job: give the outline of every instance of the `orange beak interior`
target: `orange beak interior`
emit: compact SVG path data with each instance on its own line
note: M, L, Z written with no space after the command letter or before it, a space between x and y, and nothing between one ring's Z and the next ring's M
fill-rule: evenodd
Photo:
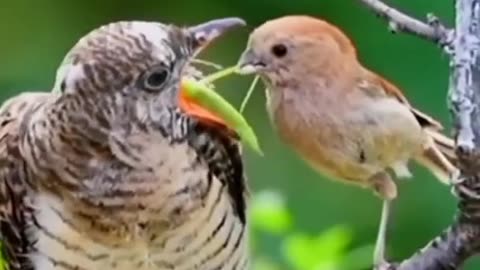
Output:
M193 100L185 95L183 89L180 90L180 96L179 105L182 110L187 114L199 120L203 123L217 126L221 126L225 128L229 128L228 127L227 123L221 118L217 116L213 113L203 107L199 105Z

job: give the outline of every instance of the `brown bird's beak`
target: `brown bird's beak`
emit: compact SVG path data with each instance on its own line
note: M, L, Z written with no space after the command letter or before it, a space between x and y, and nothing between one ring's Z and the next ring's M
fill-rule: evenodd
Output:
M246 25L246 22L242 18L230 17L228 18L216 19L194 26L187 28L187 31L193 39L192 46L193 54L193 58L202 51L212 42L232 29ZM193 99L187 97L180 89L179 102L180 108L187 114L205 123L214 124L216 125L227 126L226 122L220 117L211 112L209 109L201 106ZM184 87L181 84L181 89Z
M244 75L255 74L263 70L266 66L266 65L261 59L252 49L248 48L242 53L242 54L237 64L238 68L237 74L238 73Z

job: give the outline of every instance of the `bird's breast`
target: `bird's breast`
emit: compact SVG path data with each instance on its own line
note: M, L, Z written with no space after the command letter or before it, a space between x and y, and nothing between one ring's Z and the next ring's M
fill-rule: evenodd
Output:
M109 144L113 156L92 155L87 161L72 165L68 170L65 166L56 167L55 175L65 181L73 181L71 171L82 171L85 178L76 180L82 187L63 191L62 195L42 191L34 197L36 223L31 229L36 251L32 258L36 270L58 270L70 269L87 270L110 269L125 270L208 269L231 270L235 269L246 270L249 265L246 225L240 219L236 213L225 182L218 179L206 163L185 140L169 140L159 135L134 134L127 136L111 136Z
M127 270L136 269L142 270L193 269L215 269L228 270L239 269L244 270L248 269L248 253L247 240L248 234L245 226L233 212L229 199L225 194L224 187L219 181L213 179L199 208L192 214L190 219L172 226L160 226L156 227L151 224L116 224L116 234L111 231L103 231L104 238L93 237L96 233L95 220L91 219L91 226L82 226L58 198L46 195L40 195L35 198L35 204L37 208L36 218L37 222L33 227L31 236L35 242L36 252L31 256L35 269L44 270L77 269L92 270L105 269ZM175 205L175 196L169 198L168 203Z
M132 237L150 238L149 232L163 230L186 222L194 216L201 210L213 180L208 166L186 142L170 142L165 139L161 140L154 140L147 136L131 136L117 141L111 139L110 146L114 158L107 160L90 159L89 178L82 180L83 189L76 195L74 211L79 213L80 219L89 219L98 223L98 231L100 240L105 234L101 227L110 228L117 233L128 235ZM140 235L135 232L138 228L142 229ZM138 224L137 228L131 224ZM119 231L115 228L124 228Z
M283 94L277 107L272 107L271 114L280 137L315 168L322 172L341 179L356 179L356 181L364 181L374 174L398 163L404 163L420 151L424 140L421 128L408 107L392 98L375 99L368 97L328 95L322 89L321 94L310 96L306 94L301 95L296 92L289 92L290 96Z

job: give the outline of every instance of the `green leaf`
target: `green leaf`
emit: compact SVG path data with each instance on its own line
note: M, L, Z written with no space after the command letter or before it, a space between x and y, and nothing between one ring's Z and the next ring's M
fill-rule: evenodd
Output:
M317 265L312 269L315 270L346 270L341 268L340 268L337 261L324 261L317 263Z
M284 254L291 265L292 264L296 269L307 270L327 270L340 269L339 266L347 252L347 247L350 243L353 237L352 231L346 226L339 225L325 231L317 236L313 237L303 233L292 234L285 239L284 246Z
M252 223L255 228L265 231L269 233L279 235L285 233L292 228L293 221L292 217L285 204L283 197L278 193L271 191L264 191L259 193L258 193L253 197L251 209Z
M347 248L353 239L353 232L347 227L342 225L338 225L323 232L319 235L313 239L315 252L317 253L320 259L329 260L333 260L340 261L347 251Z
M295 233L286 237L284 241L283 249L283 253L286 259L295 269L304 270L313 270L318 261L317 255L312 250L313 241L309 236L304 233Z
M5 260L4 259L4 251L1 241L0 244L0 270L5 270L7 269L7 265Z

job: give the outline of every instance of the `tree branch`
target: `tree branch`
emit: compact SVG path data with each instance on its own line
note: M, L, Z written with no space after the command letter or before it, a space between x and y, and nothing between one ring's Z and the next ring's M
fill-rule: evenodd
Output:
M392 263L388 266L388 270L439 270L456 269L463 265L468 258L479 252L480 244L480 102L480 0L456 0L455 10L456 14L455 30L447 29L431 14L427 23L419 21L393 8L378 0L359 0L391 23L397 26L398 30L416 35L435 42L448 50L450 57L449 107L454 120L456 148L461 180L453 188L454 194L459 199L458 212L453 224L425 247L409 258L399 263Z
M478 248L478 240L480 236L479 224L456 220L448 229L439 236L433 240L425 247L409 258L399 263L393 263L386 269L391 270L451 270L456 269L462 265L468 258L476 253Z
M479 26L480 20L480 1L476 0L458 0L456 4L456 29L457 37L455 39L454 54L451 60L451 72L449 92L450 104L450 108L455 119L457 136L457 145L463 157L465 162L478 161L478 157L473 157L474 152L478 152L480 143L480 112L476 109L480 104L480 30Z
M388 21L390 30L393 32L403 32L412 34L440 45L442 47L449 47L453 37L453 31L450 29L444 26L436 16L432 14L427 14L427 23L414 18L386 4L379 0L359 0L365 5L378 15Z

